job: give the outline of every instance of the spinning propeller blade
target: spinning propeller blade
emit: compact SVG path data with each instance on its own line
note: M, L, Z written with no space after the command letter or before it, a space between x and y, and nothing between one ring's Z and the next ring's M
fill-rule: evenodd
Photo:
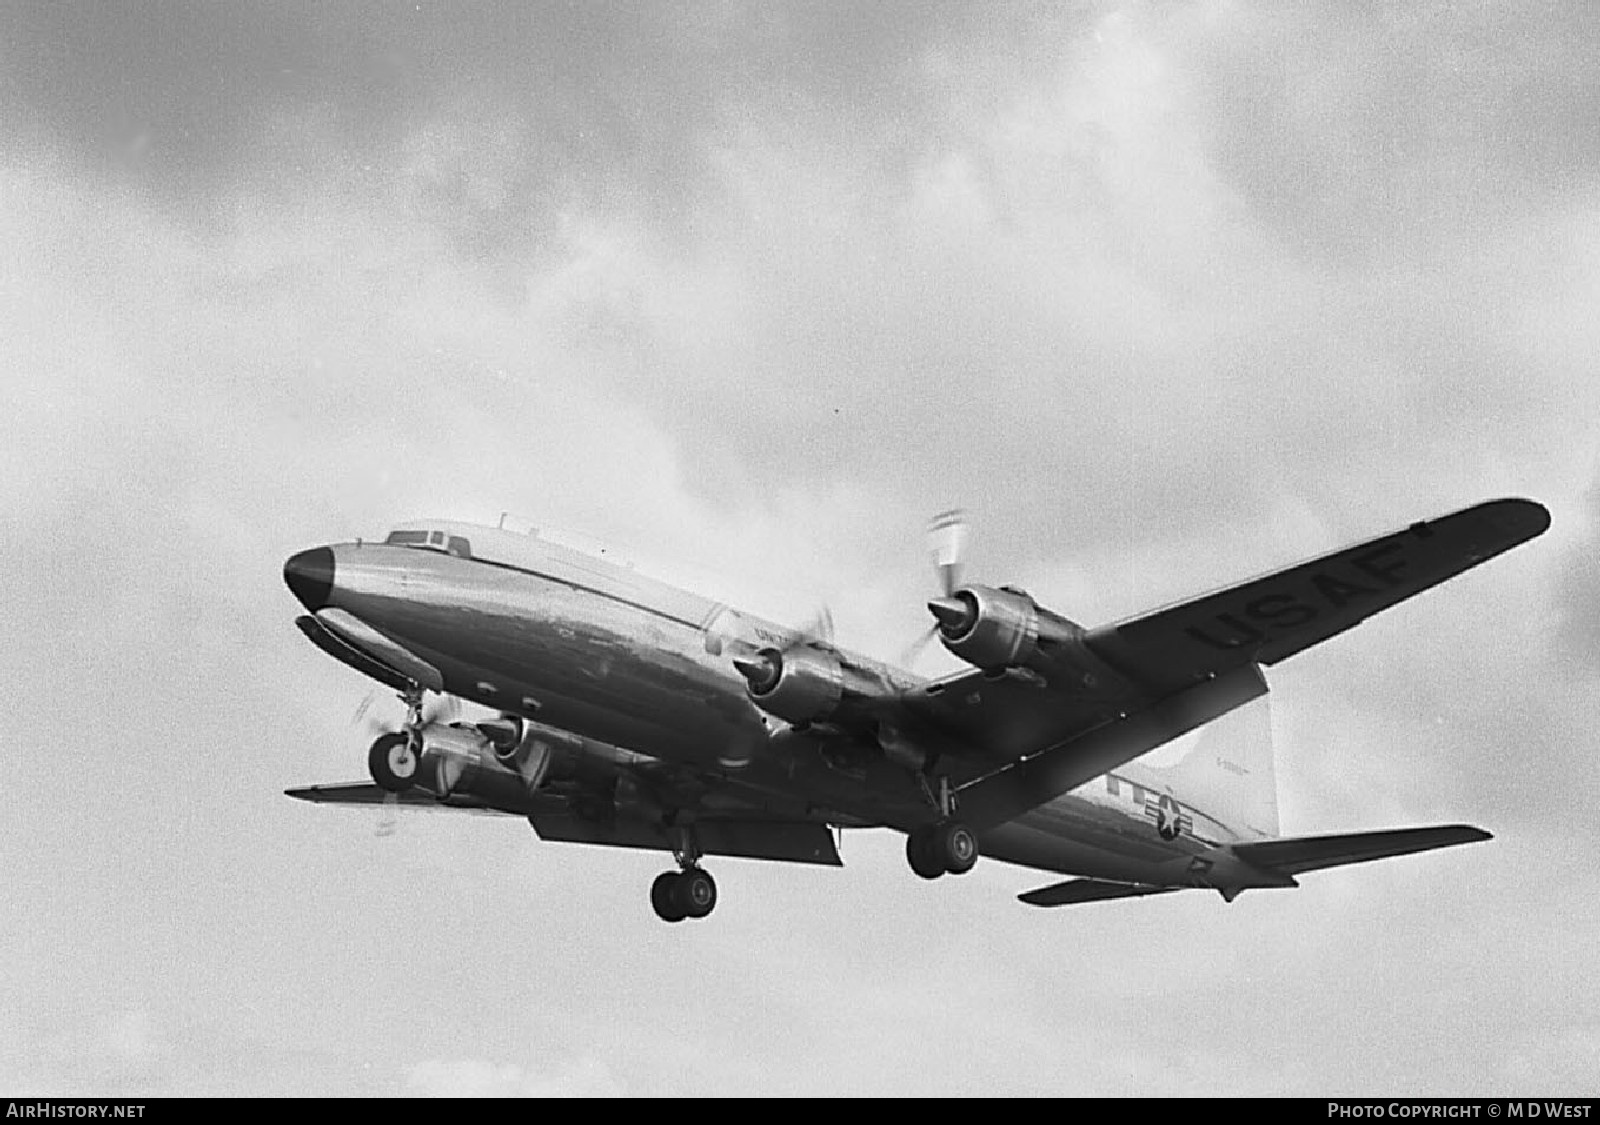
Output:
M968 535L968 526L964 510L951 509L933 516L928 527L928 543L938 577L942 594L947 597L961 587L965 560L965 552Z
M929 522L927 530L928 549L935 568L937 582L943 599L947 599L960 588L964 577L966 544L969 536L969 526L963 509L955 508L936 514ZM935 624L918 636L900 655L899 664L909 669L939 632L940 623L936 620ZM929 602L930 610L940 602Z

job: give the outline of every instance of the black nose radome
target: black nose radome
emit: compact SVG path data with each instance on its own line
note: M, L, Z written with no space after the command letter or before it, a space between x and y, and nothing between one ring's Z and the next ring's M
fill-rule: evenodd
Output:
M308 610L314 612L327 604L331 593L334 571L334 558L332 550L327 547L318 547L295 554L288 559L284 566L284 579L289 588Z

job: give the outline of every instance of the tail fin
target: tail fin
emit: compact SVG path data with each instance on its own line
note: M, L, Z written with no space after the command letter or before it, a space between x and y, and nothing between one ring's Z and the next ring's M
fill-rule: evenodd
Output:
M1279 817L1269 696L1264 696L1223 716L1201 729L1192 748L1181 760L1168 767L1149 767L1186 802L1244 835L1270 837L1279 835Z

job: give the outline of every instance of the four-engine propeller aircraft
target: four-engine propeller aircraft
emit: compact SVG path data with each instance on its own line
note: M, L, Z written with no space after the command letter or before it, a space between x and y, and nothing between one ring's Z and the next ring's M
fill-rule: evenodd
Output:
M929 681L835 647L826 627L789 630L536 536L437 520L403 525L384 540L315 547L287 560L284 579L308 612L296 624L317 647L400 694L408 717L370 747L371 782L292 789L288 795L316 802L418 805L525 815L541 839L669 850L678 864L651 887L653 909L667 922L708 915L717 890L701 859L715 854L839 866L834 827L889 827L906 834L909 866L924 879L967 872L982 854L1070 878L1019 896L1041 907L1210 887L1230 901L1244 889L1295 886L1300 873L1486 839L1488 832L1462 825L1281 838L1271 753L1218 747L1159 770L1134 759L1266 693L1262 670L1545 531L1549 512L1530 500L1489 501L1214 593L1091 630L1040 606L1023 590L963 583L960 553L966 525L952 512L933 524L943 594L929 604L937 637L972 670ZM428 692L458 696L499 712L478 723L442 721L423 708Z

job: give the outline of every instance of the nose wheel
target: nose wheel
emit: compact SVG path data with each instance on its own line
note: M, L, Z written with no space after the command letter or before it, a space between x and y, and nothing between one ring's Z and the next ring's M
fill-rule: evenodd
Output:
M394 732L380 736L372 745L369 752L369 770L374 781L379 787L391 793L400 793L409 789L415 784L420 761L413 739L406 733Z

